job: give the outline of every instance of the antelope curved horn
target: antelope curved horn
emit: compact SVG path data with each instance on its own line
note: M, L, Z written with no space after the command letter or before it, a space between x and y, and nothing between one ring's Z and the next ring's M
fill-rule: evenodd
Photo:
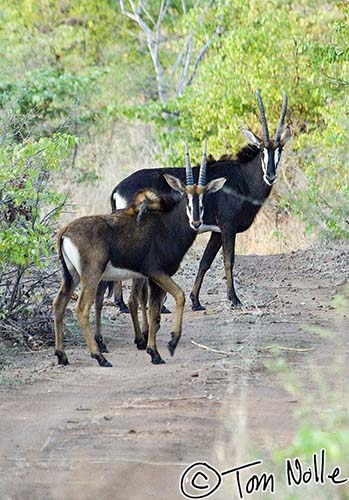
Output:
M194 181L193 176L191 163L190 158L189 150L188 146L188 142L186 140L186 184L187 186L191 186L194 185Z
M204 142L204 147L203 152L202 161L200 169L198 184L200 186L205 186L206 184L206 177L207 157L207 137Z
M261 121L262 121L263 135L265 144L268 144L270 140L269 135L268 127L263 103L261 95L259 90L257 90L256 93L259 107L260 111Z
M283 105L281 114L279 122L275 136L275 141L277 141L277 143L280 139L283 126L285 117L287 110L288 98L285 92L283 92Z

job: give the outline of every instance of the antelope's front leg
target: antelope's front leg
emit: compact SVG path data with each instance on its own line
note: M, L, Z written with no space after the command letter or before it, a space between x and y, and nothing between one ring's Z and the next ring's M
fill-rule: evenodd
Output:
M227 285L227 291L228 299L232 301L232 305L236 307L242 307L242 304L236 294L234 285L233 270L235 258L235 245L236 233L235 229L228 230L223 228L222 235L223 253L224 263Z
M157 283L160 286L167 292L171 294L174 298L176 302L176 313L173 331L171 333L171 339L167 346L172 357L173 356L177 345L179 340L181 336L183 315L185 302L185 296L183 291L174 281L170 276L164 274L153 278Z
M95 306L96 330L95 339L98 345L99 349L101 353L107 353L109 352L106 344L105 343L101 333L101 314L103 306L104 296L106 290L108 286L108 282L104 281L101 281L98 286L96 295Z
M164 292L156 283L149 279L149 297L148 308L149 326L149 330L147 346L147 352L151 357L151 362L154 364L164 364L165 362L161 357L157 349L156 344L156 334L160 320L160 313L162 302L164 296Z

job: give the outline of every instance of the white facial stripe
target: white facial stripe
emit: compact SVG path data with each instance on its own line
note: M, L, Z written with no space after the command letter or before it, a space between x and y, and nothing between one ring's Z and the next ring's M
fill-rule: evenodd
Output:
M264 174L263 178L266 184L270 186L272 186L272 183L268 180L266 176Z
M199 204L200 214L203 209L203 198L204 194L200 194L199 197Z
M191 223L193 219L192 215L193 213L193 199L191 195L188 195L188 201L186 209L186 211L189 223Z
M201 222L203 220L204 212L203 194L200 194L199 197L199 214Z
M268 150L265 147L262 152L262 167L264 174L266 173L267 169L268 162L269 156Z
M281 154L280 153L279 149L277 148L274 152L274 158L275 166L276 168L278 164L280 159Z

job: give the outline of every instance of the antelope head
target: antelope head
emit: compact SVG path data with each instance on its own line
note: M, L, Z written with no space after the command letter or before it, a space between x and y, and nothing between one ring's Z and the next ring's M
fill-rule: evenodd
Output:
M287 107L288 98L285 92L283 92L283 104L279 122L274 138L270 139L268 127L262 98L259 90L256 91L263 131L263 139L260 138L251 131L244 128L240 129L250 144L258 147L261 151L261 165L263 172L263 179L268 186L272 186L277 180L277 171L281 156L282 151L285 145L291 137L289 125L283 128Z
M202 160L197 184L194 183L193 175L188 146L186 142L186 182L185 186L178 178L168 174L164 174L165 179L172 189L180 192L186 197L187 205L187 215L191 228L198 232L203 223L203 218L205 202L205 197L220 190L226 181L226 178L213 179L207 183L206 175L207 163L207 140L206 138L204 145Z

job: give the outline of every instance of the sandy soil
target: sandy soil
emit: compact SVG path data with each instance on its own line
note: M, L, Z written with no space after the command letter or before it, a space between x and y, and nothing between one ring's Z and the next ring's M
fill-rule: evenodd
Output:
M335 331L340 316L332 304L332 298L344 288L349 274L349 245L318 247L288 254L263 256L241 256L237 258L238 294L245 304L243 310L232 310L226 300L221 257L217 258L206 279L201 302L208 307L204 312L192 312L187 302L183 335L174 357L170 358L166 348L172 315L163 315L158 340L159 350L166 361L164 366L152 366L147 353L136 350L129 316L117 313L115 308L105 307L105 335L110 351L108 358L114 367L102 370L88 355L83 339L67 349L70 366L58 367L51 350L23 354L11 359L6 368L0 372L0 500L69 500L108 499L123 500L176 500L181 498L178 485L182 471L194 461L207 461L221 468L233 466L251 448L267 454L267 442L286 447L291 442L295 427L294 413L310 395L318 390L313 374L314 368L325 373L337 353L347 356L349 347L335 339L321 336L316 332L321 326ZM279 373L269 369L280 364L273 345L287 363L290 371L304 387L296 396L284 388ZM176 280L189 292L201 250L196 247L187 256ZM173 302L169 299L167 305L173 310ZM224 498L217 494L211 498Z

